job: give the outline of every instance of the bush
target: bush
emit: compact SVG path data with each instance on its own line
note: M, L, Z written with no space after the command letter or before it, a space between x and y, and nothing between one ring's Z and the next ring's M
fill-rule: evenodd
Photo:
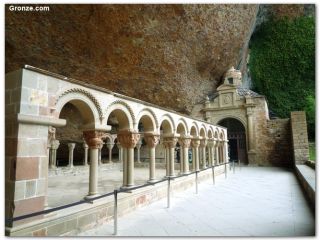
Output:
M263 23L253 36L250 42L250 47L251 51L250 56L249 66L252 78L254 90L261 94L265 95L268 101L270 109L275 112L278 117L289 117L291 111L304 110L306 111L308 126L309 137L314 139L315 127L315 66L315 21L314 17L300 17L292 20L286 18L275 20L273 17L270 21Z

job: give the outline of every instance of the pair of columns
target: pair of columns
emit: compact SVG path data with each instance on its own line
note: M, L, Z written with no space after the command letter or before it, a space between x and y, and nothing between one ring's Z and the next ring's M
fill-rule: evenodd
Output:
M108 163L112 163L112 150L114 146L114 144L112 143L106 143L109 153ZM98 153L98 160L99 160L98 162L100 166L102 163L102 150L104 143L103 143L99 146Z
M56 168L56 164L57 150L59 148L60 142L57 140L52 140L49 146L49 167L53 169Z

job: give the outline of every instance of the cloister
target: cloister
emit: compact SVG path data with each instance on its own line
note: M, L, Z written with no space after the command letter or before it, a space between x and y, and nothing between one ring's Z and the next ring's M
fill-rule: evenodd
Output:
M6 211L6 219L48 209L48 180L50 176L57 175L64 171L75 174L77 168L86 168L89 172L88 194L84 198L89 201L102 193L98 191L99 169L116 163L122 167L122 189L129 189L135 186L135 161L140 164L140 148L148 152L145 162L148 166L148 183L158 181L156 177L157 165L165 167L165 174L161 178L187 174L191 171L197 171L213 165L228 162L228 150L227 129L216 125L135 99L95 86L26 65L23 69L6 74ZM65 157L63 164L56 160L62 145L60 137L64 139L69 133L68 127L75 131L78 142L63 141ZM9 227L13 228L35 220L31 219L23 222L11 222ZM104 144L108 149L108 157L105 162L102 157ZM75 148L80 152L80 161L74 164ZM69 126L68 119L77 119ZM46 216L42 216L39 221L45 222Z

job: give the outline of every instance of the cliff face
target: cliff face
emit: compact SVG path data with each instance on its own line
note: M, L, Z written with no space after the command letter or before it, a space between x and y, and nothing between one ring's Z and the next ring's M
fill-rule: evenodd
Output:
M246 52L247 44L254 26L258 5L50 5L50 12L12 12L6 9L6 61L6 72L15 70L26 64L31 65L107 88L113 91L187 113L191 110L192 105L214 90L219 83L222 75L232 65L236 66L242 57L242 53Z

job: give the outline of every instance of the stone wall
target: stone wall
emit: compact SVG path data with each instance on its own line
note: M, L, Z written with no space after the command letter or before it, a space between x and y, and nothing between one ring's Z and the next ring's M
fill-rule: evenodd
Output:
M297 111L295 112L291 112L292 141L293 149L293 154L294 160L296 165L300 164L304 164L308 159L309 161L309 150L308 141L307 128L305 112L301 111Z
M291 140L290 125L290 119L275 119L273 120L268 120L266 123L266 127L263 131L263 135L261 137L261 144L258 150L260 151L259 153L261 161L267 164L267 165L288 167L292 166Z

